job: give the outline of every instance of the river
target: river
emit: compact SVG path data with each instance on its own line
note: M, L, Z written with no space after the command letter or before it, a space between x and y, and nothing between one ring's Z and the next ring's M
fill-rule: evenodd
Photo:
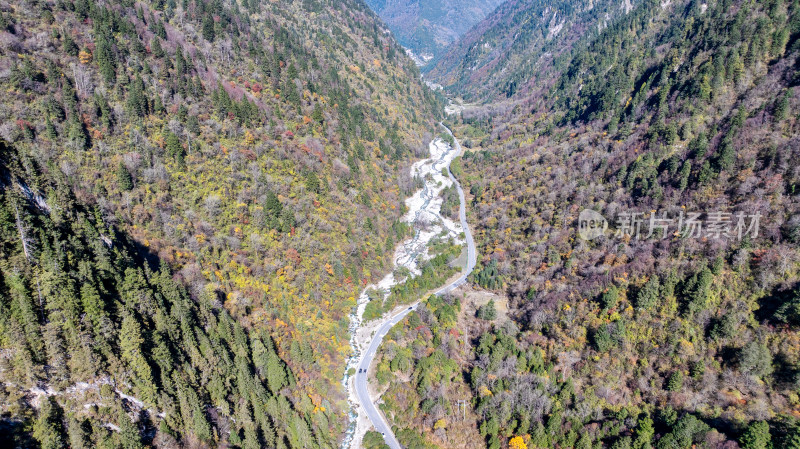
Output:
M459 278L441 289L438 293L448 291L463 283L475 265L475 249L471 234L466 224L464 194L449 169L451 161L462 151L457 141L453 147L439 137L429 143L430 157L414 163L410 169L412 177L420 177L424 186L405 201L408 210L402 219L412 225L413 236L398 245L395 250L393 270L377 283L366 287L358 299L357 305L350 317L350 327L352 352L342 381L350 403L349 424L341 449L359 449L362 437L372 425L383 433L390 447L399 447L387 424L377 412L366 392L366 374L361 374L361 378L354 379L348 372L352 369L359 377L358 368L368 367L385 332L409 312L408 306L400 307L380 319L365 323L363 319L364 310L370 299L367 292L377 288L384 300L392 287L405 279L395 279L396 268L405 267L413 275L420 274L419 263L431 257L428 253L428 246L435 237L445 234L445 238L451 238L458 244L468 244L467 262ZM458 223L441 215L442 204L441 191L453 185L457 186L461 203ZM361 382L361 394L356 394L356 382ZM360 399L367 403L362 405Z

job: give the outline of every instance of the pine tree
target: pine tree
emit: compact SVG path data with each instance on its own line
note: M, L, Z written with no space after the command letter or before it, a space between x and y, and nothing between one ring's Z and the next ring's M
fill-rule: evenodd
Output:
M306 174L306 180L305 184L307 189L311 192L315 193L319 193L320 189L320 182L315 172L313 171L308 171Z
M292 228L294 228L296 224L294 213L291 209L287 207L282 209L284 210L281 213L281 231L285 233L291 232Z
M575 446L575 449L592 449L593 445L592 439L588 432L581 432L581 436Z
M94 103L96 111L99 116L104 127L108 130L112 129L113 122L113 118L110 106L106 98L96 93L94 96Z
M604 291L600 298L600 303L603 310L607 310L612 308L616 306L619 300L619 290L613 286Z
M787 88L783 94L777 102L775 108L774 113L774 117L776 122L781 122L786 118L789 107L789 101L791 97L791 92Z
M88 146L89 140L83 125L79 120L76 115L73 115L67 126L67 137L69 142L77 149L82 150Z
M184 163L185 151L177 135L170 131L171 132L167 132L165 147L167 155L175 160L178 164L182 165Z
M120 407L118 410L118 421L120 429L119 436L120 446L124 449L142 449L144 446L141 441L141 437L135 424L132 422L127 413Z
M196 135L200 134L200 125L197 117L193 115L189 115L187 119L186 128L191 134Z
M203 17L202 24L202 34L204 38L209 42L213 42L215 38L214 19L208 14Z
M782 57L785 53L787 44L788 44L790 36L789 29L787 28L783 28L779 30L776 30L772 40L771 48L770 49L770 53L774 58L778 58Z
M84 425L86 421L79 421L74 417L69 417L67 429L69 440L69 445L71 449L89 449L92 447L90 439L89 439Z
M655 432L653 425L653 421L648 415L639 420L634 441L632 445L633 449L652 449L652 442Z
M133 179L130 173L123 163L121 161L118 165L116 173L118 184L121 190L126 191L130 191L134 187L133 183Z
M256 426L251 423L247 423L244 427L244 435L245 437L242 446L243 449L260 449L261 445L258 439L258 436Z
M156 94L153 108L153 112L158 115L162 115L166 113L166 109L160 96Z
M150 404L155 402L156 394L155 385L150 365L144 355L142 348L145 341L143 337L141 326L138 319L131 313L126 313L122 321L119 333L119 344L122 358L133 371L135 383L141 392L143 400Z
M182 51L183 50L177 49L175 56L175 67L176 73L181 80L186 73L187 71L187 63Z
M62 43L62 50L67 54L74 57L79 55L79 49L77 45L72 37L70 33L65 33Z
M637 294L636 304L639 309L646 310L651 310L657 304L659 297L659 293L660 283L657 275L652 275L648 281Z
M617 440L611 445L611 449L631 449L632 441L630 437L622 437Z
M319 103L317 103L312 114L312 119L316 122L321 125L324 124L324 117L322 109Z
M156 21L153 21L153 31L155 35L162 39L167 39L168 37L167 32L166 34L166 29L162 21L158 20L154 20Z
M279 199L275 193L271 191L266 194L266 199L264 205L264 226L269 229L275 229L279 228L279 221L283 207Z
M769 426L766 421L755 421L750 424L739 440L743 449L770 449L772 444Z
M45 135L49 140L53 141L58 138L58 134L55 126L49 117L46 118L45 129Z
M679 391L683 386L684 377L682 371L675 371L669 378L667 384L667 390L673 392Z
M161 44L161 39L157 37L156 37L152 39L151 48L152 55L158 58L163 58L166 54Z
M42 401L37 420L35 424L33 433L34 437L39 443L42 449L60 449L67 448L62 421L63 417L61 408L51 396L45 396Z
M11 316L15 321L21 325L28 346L36 359L43 360L44 356L44 344L42 340L36 308L33 303L28 289L23 278L18 273L5 278L10 296L10 306ZM25 342L16 342L18 344Z
M144 117L148 112L148 104L144 90L145 90L144 83L140 75L137 74L129 89L127 101L127 109L130 114L135 117Z
M496 318L496 310L494 301L490 300L488 303L480 307L477 312L477 317L480 319L491 321Z
M274 352L270 352L267 357L266 374L268 385L273 394L277 394L280 389L287 385L287 378L284 363Z
M615 345L614 340L607 325L605 325L600 327L593 332L592 337L595 348L599 352L605 352Z
M734 81L735 83L739 82L744 72L744 65L742 61L738 50L733 50L728 59L727 64L726 71L728 79Z
M106 82L112 85L116 80L116 59L113 50L112 44L113 38L108 31L101 27L105 26L98 23L96 30L96 46L94 58L100 68L100 72Z
M800 449L800 427L798 424L794 424L788 431L786 436L784 440L784 449Z
M773 360L771 352L767 346L756 341L751 341L744 346L740 351L739 358L739 366L741 371L760 377L767 376L773 372Z
M691 162L687 160L683 164L680 171L678 189L681 192L685 191L688 186L690 174L691 174Z
M695 313L704 310L708 305L708 300L710 295L710 291L714 276L710 269L706 267L696 275L696 281L692 287L693 287L689 293L689 303L687 308L689 313Z

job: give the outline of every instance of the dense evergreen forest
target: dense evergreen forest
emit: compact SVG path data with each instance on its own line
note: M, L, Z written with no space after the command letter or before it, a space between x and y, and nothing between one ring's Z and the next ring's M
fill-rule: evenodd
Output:
M79 203L63 175L53 179L32 160L3 145L0 172L3 191L0 213L2 222L0 294L0 332L3 349L3 421L0 438L6 447L39 445L44 448L136 447L177 447L179 441L197 447L223 440L242 447L315 447L328 447L336 440L323 413L301 414L286 389L296 388L296 378L276 352L274 341L266 329L247 331L223 308L224 292L210 285L193 298L180 278L152 252L104 220L99 208ZM31 185L49 193L46 199L33 191Z
M387 413L396 421L398 438L409 447L457 447L471 440L491 448L737 448L800 447L799 399L800 209L800 115L800 2L719 0L656 2L509 2L475 29L433 71L452 93L468 99L489 98L491 103L466 106L452 121L456 134L468 148L457 168L470 196L470 215L482 259L472 278L472 288L455 297L433 301L393 330L380 362ZM719 239L707 228L698 236L672 229L646 236L650 219L699 212L705 218L714 211L761 216L758 236ZM608 219L608 233L591 241L579 237L579 215L583 209L592 209ZM626 232L620 214L641 213L642 235Z

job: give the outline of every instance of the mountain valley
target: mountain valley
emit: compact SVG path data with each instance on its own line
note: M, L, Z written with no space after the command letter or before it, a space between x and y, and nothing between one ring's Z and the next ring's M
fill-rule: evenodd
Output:
M800 68L800 0L461 1L259 0L0 0L0 446L14 448L489 448L493 449L800 448Z

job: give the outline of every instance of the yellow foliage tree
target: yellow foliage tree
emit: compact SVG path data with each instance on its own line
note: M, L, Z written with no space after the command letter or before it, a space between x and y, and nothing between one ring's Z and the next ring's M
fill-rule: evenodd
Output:
M521 436L517 436L512 438L509 442L509 448L514 449L527 449L527 446L524 440Z
M89 51L85 50L81 50L79 53L79 60L83 65L90 63L92 60L92 55Z
M252 146L255 142L255 137L249 130L247 131L246 131L244 136L245 144L249 146Z
M508 447L512 449L528 449L528 445L525 444L525 440L518 436L513 438L508 442Z

